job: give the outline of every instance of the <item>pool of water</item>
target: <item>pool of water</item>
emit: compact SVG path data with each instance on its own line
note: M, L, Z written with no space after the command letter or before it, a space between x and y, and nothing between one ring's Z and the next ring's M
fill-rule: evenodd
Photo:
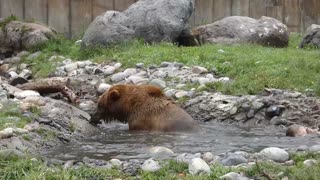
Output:
M230 125L210 123L201 125L201 131L196 133L163 133L135 132L129 131L126 124L111 123L103 126L101 133L93 136L84 138L78 142L72 142L68 144L53 148L48 151L46 155L53 158L64 160L80 160L85 156L90 158L107 160L114 158L123 160L130 159L144 159L148 158L148 150L154 146L161 146L166 147L172 150L177 154L182 153L212 152L216 154L232 151L236 151L240 150L248 152L257 152L264 148L273 146L283 148L294 149L302 145L312 146L319 143L319 136L313 135L302 137L286 137L284 129L272 127L260 127L250 128L238 127L234 125Z

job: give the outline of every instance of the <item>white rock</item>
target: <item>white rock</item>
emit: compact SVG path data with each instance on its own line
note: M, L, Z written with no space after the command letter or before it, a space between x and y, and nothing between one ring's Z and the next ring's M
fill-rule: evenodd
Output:
M306 166L312 166L316 164L318 162L314 159L309 159L307 160L306 160L302 163Z
M174 154L174 153L171 149L164 147L160 146L157 146L153 147L149 149L149 153L153 156L160 156L158 155L165 156L170 156Z
M9 74L11 79L13 79L19 76L18 75L15 71L9 71L8 74Z
M88 64L84 61L79 61L77 62L76 63L79 68L83 68Z
M170 97L172 97L176 92L176 90L174 89L169 89L165 91L165 96Z
M6 128L1 131L0 132L0 139L2 139L9 138L13 136L13 128Z
M28 130L19 128L13 128L13 132L16 134L24 134L28 133Z
M187 84L177 84L176 87L178 89L184 88L186 85Z
M113 66L117 69L119 68L123 65L121 63L117 63Z
M222 77L218 79L219 82L226 83L230 81L230 78L228 77Z
M211 152L207 152L203 154L203 160L207 162L211 162L214 158L213 154Z
M69 64L68 64L64 66L64 70L67 72L70 72L76 70L78 67L77 63L71 63Z
M189 97L188 96L189 93L186 91L177 91L179 92L175 93L175 97L178 99L185 97Z
M23 69L21 73L20 72L19 76L24 78L27 79L32 75L32 74L31 70L25 69Z
M223 180L249 180L249 178L242 176L238 173L234 172L230 172L230 173L224 175L220 177L219 178Z
M320 152L320 145L313 145L315 146L311 146L309 149L310 152Z
M101 83L98 87L97 91L98 91L99 94L102 94L106 91L112 86L110 85L105 83Z
M43 106L47 103L46 102L43 97L39 96L29 96L24 99L23 100L24 103L29 103L33 104L37 106Z
M220 50L219 48L218 53L225 53L225 51L221 49Z
M122 163L119 159L111 159L109 162L113 165L111 166L119 167L123 164Z
M14 94L15 97L19 99L23 99L27 97L34 96L40 96L40 94L38 92L30 90L23 90L25 91L18 92Z
M72 60L68 58L69 59L66 59L62 61L63 65L67 65L72 63Z
M192 159L197 158L199 158L194 155L194 154L186 153L184 153L180 154L180 155L176 157L176 161L180 163L185 163L190 164Z
M163 89L166 88L166 82L160 79L153 79L148 83L151 85L158 86L158 87Z
M209 71L205 68L200 66L196 66L192 67L192 71L191 69L192 73L199 74L206 73Z
M211 80L214 79L214 75L212 74L207 74L206 77L207 78Z
M153 160L152 158L147 160L142 164L141 168L143 171L152 172L158 171L161 167L160 166L158 162Z
M126 81L128 82L126 83L132 83L136 85L142 84L146 84L149 80L146 78L141 77L136 75L131 75L133 76L128 77Z
M205 161L200 158L196 158L192 159L189 165L188 170L189 168L189 173L193 175L203 174L207 174L211 173L210 167L208 165Z
M127 76L127 74L123 72L118 72L120 73L113 74L111 77L111 81L114 82L118 82L124 80Z
M125 77L128 77L137 73L137 70L134 68L129 68L124 71L124 72L127 76Z
M78 39L75 43L76 45L80 45L82 42L81 38L79 41Z
M289 160L289 153L282 149L275 147L268 147L270 148L266 148L261 151L260 150L260 154L268 158L269 159L270 159L277 162L284 162Z
M79 73L78 72L77 70L73 70L73 71L67 73L68 76L75 76Z
M209 83L210 83L210 79L209 78L199 77L198 79L198 83L201 85L205 85Z
M116 70L116 68L112 66L107 67L104 71L104 75L108 75L106 76L113 74Z
M94 72L92 71L96 68L92 66L87 66L84 68L87 73L90 74Z

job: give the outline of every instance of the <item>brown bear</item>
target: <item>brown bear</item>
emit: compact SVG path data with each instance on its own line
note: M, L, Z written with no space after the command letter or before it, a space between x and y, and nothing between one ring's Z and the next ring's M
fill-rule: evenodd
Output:
M186 131L197 130L199 127L197 123L193 119L193 118L177 105L171 98L167 97L163 94L162 90L155 86L149 85L136 85L121 84L117 85L114 85L99 98L96 112L91 119L92 123L96 124L102 119L106 121L117 120L124 123L128 123L130 130L160 131Z

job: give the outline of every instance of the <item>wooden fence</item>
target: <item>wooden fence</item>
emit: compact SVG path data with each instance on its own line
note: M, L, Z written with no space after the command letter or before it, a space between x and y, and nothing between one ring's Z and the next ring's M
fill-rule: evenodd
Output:
M67 36L72 37L76 36L83 32L94 18L107 10L116 10L121 11L125 9L137 0L0 0L0 17L4 18L9 16L14 15L21 19L38 22L49 25ZM190 20L190 24L193 26L210 23L227 16L237 15L248 16L255 18L259 18L264 15L276 18L284 23L288 26L290 31L302 32L313 23L320 24L320 0L195 0L195 10Z

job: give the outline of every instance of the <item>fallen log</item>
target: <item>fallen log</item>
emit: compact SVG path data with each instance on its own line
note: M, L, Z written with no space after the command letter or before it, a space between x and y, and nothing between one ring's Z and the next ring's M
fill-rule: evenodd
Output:
M32 90L37 91L41 94L56 93L60 92L61 93L72 103L76 103L78 102L78 98L76 94L73 91L70 85L70 79L68 78L57 77L53 77L51 78L39 79L35 81L16 85L17 88L24 90Z

